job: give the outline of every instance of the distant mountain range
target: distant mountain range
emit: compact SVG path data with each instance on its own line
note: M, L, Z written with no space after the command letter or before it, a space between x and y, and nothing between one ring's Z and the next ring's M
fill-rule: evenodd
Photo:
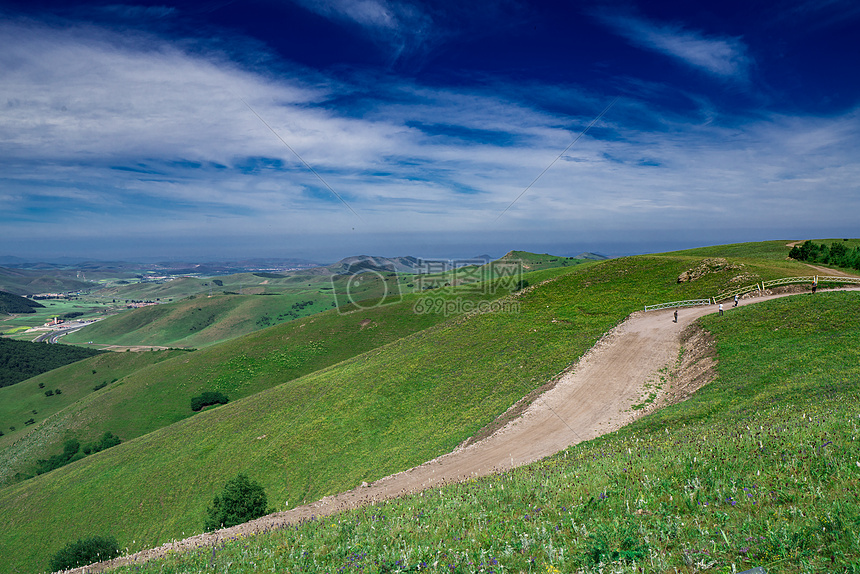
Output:
M265 272L281 274L297 273L315 275L341 274L346 275L368 271L395 273L436 273L467 265L486 264L496 259L486 254L466 259L423 259L412 256L389 257L361 255L347 257L333 264L326 265L303 259L291 258L255 258L218 262L166 261L146 263L123 261L101 261L78 258L59 258L48 261L34 262L15 256L0 256L0 289L18 295L28 295L47 292L65 292L92 289L95 281L102 279L127 279L150 274L216 276L250 272ZM555 262L559 259L600 260L608 258L600 254L585 252L574 257L560 258L545 254L539 255L521 251L511 251L502 259L523 258L533 263L536 258Z
M306 268L320 266L320 263L298 258L254 258L241 260L213 261L202 262L184 261L135 262L127 261L104 261L80 258L61 258L43 261L33 261L14 256L0 256L0 267L33 270L68 270L126 272L164 271L174 273L234 273L259 270L287 269Z

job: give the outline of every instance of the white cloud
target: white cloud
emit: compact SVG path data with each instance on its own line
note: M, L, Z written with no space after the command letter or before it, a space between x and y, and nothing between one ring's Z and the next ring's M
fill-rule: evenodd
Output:
M778 222L786 228L814 223L850 226L860 208L860 116L855 112L832 118L772 116L748 119L722 117L713 109L670 115L652 101L623 99L495 224L496 217L560 153L609 100L554 86L528 90L498 82L485 89L434 88L380 78L358 112L329 108L332 94L352 90L334 80L297 70L280 78L252 73L198 46L190 52L155 36L119 36L90 27L58 29L6 21L0 25L0 178L0 193L15 200L2 205L0 225L10 234L20 231L27 237L173 237L178 244L193 237L244 237L265 243L287 236L322 245L344 241L344 230L357 229L343 249L374 250L363 245L384 231L404 238L481 236L519 239L607 233L673 233L679 230L723 230L737 227L762 228ZM243 104L243 98L362 216L358 221ZM546 112L525 100L527 92L550 92L560 100L579 102L575 116Z
M710 37L701 32L689 30L677 25L656 23L646 19L624 14L601 12L597 14L598 19L634 44L666 55L679 60L688 65L702 70L710 74L725 78L746 79L752 61L742 40L736 37Z

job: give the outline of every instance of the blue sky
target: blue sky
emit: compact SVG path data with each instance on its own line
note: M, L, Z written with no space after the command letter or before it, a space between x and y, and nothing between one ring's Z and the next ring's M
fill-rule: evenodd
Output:
M75 3L32 0L0 2L0 254L27 257L302 257L325 261L356 254L462 257L520 249L574 255L586 249L619 254L761 239L857 236L860 207L860 5L855 0L697 3L685 2L494 2L367 0L214 0L207 2Z

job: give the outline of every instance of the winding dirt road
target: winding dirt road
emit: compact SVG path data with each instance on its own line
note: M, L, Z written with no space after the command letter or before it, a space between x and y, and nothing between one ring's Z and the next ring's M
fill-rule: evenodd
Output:
M411 469L289 511L272 514L242 525L192 537L111 561L77 569L73 572L97 572L114 566L145 561L174 552L215 544L221 539L269 530L316 516L330 515L339 511L452 482L485 475L530 463L560 451L569 446L615 430L644 414L647 409L631 410L632 405L641 404L650 391L644 386L675 367L679 356L682 332L698 318L718 310L716 305L680 309L675 324L672 309L633 313L621 324L609 332L573 367L563 374L552 388L541 395L518 417L488 437ZM741 299L740 306L792 294L784 293ZM666 396L655 398L651 405L665 402ZM725 305L725 312L733 312L730 303ZM696 389L685 389L684 396ZM672 390L664 388L661 392L665 394Z

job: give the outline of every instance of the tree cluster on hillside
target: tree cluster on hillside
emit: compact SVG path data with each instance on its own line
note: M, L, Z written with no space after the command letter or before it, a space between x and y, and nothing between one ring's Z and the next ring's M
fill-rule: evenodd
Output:
M103 351L67 345L38 343L0 338L0 388L11 385L43 373L92 356L102 353Z
M0 314L8 314L17 313L24 314L35 313L35 308L43 308L44 306L38 302L3 291L0 291Z
M813 263L820 263L840 267L860 270L860 247L856 247L852 249L847 248L843 243L833 242L830 247L824 244L816 244L808 240L799 246L795 245L788 254L790 258L800 261L805 261Z
M73 438L65 441L63 447L63 453L39 460L37 464L36 474L42 474L83 458L89 454L93 454L114 446L122 442L120 438L109 431L107 431L98 441L88 444L82 446L78 440Z

